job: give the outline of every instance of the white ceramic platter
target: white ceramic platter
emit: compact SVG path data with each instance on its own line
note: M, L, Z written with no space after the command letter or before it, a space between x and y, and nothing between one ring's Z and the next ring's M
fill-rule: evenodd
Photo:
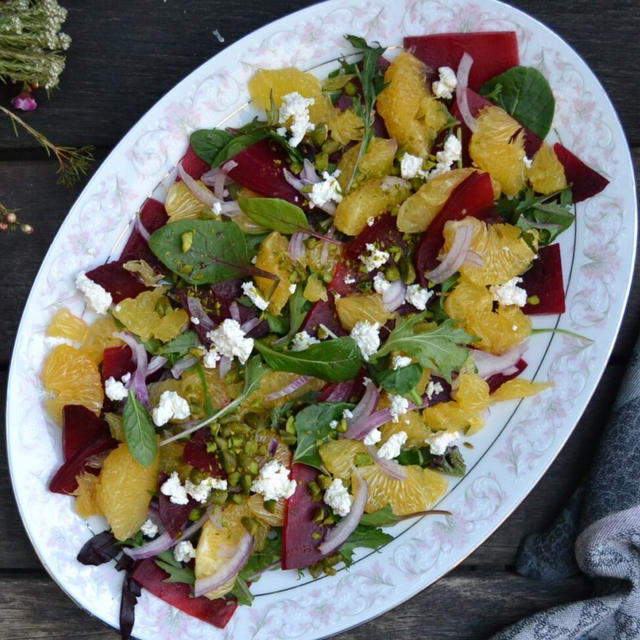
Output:
M491 534L528 493L552 461L578 421L604 369L618 329L627 296L634 259L636 228L636 205L631 159L616 115L599 82L572 49L543 25L517 10L491 0L405 0L330 0L290 15L247 36L198 68L164 97L133 127L95 174L67 216L48 253L32 289L17 336L8 385L7 434L10 467L16 498L27 531L44 566L71 598L110 625L117 626L121 576L110 564L90 568L75 561L76 553L93 532L73 511L71 498L48 493L47 482L61 461L60 430L48 421L42 409L43 392L38 375L47 346L42 331L57 308L64 305L81 314L83 307L72 286L76 273L104 263L141 204L183 155L191 130L216 125L246 102L246 81L257 68L294 65L307 69L350 50L341 36L350 32L387 45L399 45L403 36L447 31L516 30L522 63L539 68L551 83L557 102L554 124L565 146L611 180L604 192L577 207L577 225L561 238L568 311L561 317L536 318L535 327L559 327L591 339L583 340L559 334L538 334L529 341L527 378L553 381L554 387L535 398L493 409L485 429L473 437L474 451L465 451L469 472L438 505L453 515L410 520L390 531L396 538L379 553L360 553L351 569L319 580L298 579L296 572L271 572L252 588L257 595L253 608L240 607L224 632L190 617L144 592L138 606L134 636L146 640L200 639L249 638L260 640L323 638L363 622L399 604L450 570ZM243 121L249 114L244 110L232 117Z

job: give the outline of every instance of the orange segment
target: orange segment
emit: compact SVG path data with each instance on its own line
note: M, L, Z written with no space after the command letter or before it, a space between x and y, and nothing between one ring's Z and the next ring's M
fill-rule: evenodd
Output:
M54 315L46 330L46 336L64 338L82 343L89 329L86 322L72 313L66 308L60 308Z
M103 514L97 500L97 492L98 476L86 472L76 478L78 483L78 488L74 494L76 498L74 506L76 513L83 518L88 518L95 515L99 516Z
M179 181L174 183L169 187L165 201L165 208L170 222L174 222L181 219L192 218L200 218L203 212L212 215L211 210L193 195L183 181ZM196 181L202 186L206 188L202 182Z
M373 137L370 141L365 152L358 165L358 173L352 184L352 188L369 179L382 177L390 174L393 169L393 163L397 149L397 144L395 140ZM344 153L338 164L340 174L337 179L344 193L346 187L354 168L356 159L360 150L361 145L359 142Z
M260 269L275 275L277 279L271 279L260 277L254 277L256 286L264 298L269 300L268 311L274 315L278 316L292 294L289 289L290 283L290 277L294 272L292 262L288 254L288 241L286 237L275 231L267 236L261 243L256 257L255 266Z
M362 139L363 129L363 120L356 114L352 108L348 108L343 111L334 110L328 123L330 131L331 137L340 144L344 146L353 140L358 140Z
M336 440L331 440L321 446L318 451L324 465L331 475L345 480L349 479L354 468L353 458L359 453L366 453L365 446L360 440L340 439Z
M551 146L544 142L534 157L531 167L526 170L526 176L534 191L541 194L549 194L566 188L567 184L564 168L556 156Z
M346 331L351 331L357 322L362 321L372 324L377 322L382 326L386 321L395 315L384 310L381 294L375 293L368 293L366 294L354 294L341 297L335 300L336 311L341 324Z
M105 316L97 319L89 326L89 330L83 342L81 350L85 353L97 364L102 362L104 350L108 347L120 345L124 343L119 339L112 336L120 330L111 316Z
M554 384L550 382L534 382L520 378L516 378L505 382L491 394L491 403L522 398L535 395Z

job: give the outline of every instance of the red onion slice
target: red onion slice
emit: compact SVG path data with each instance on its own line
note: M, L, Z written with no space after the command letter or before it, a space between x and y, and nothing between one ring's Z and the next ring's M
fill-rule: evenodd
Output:
M199 597L218 588L227 582L239 572L245 564L250 555L254 542L253 538L249 533L245 533L236 546L233 553L227 562L216 572L212 575L206 578L196 579L194 587L194 596Z
M283 168L283 175L287 183L295 189L301 193L305 185L303 181L288 170L289 169Z
M404 303L406 291L406 286L402 280L398 279L389 283L389 285L382 294L382 302L384 310L388 312L394 311Z
M163 367L167 362L167 358L160 356L154 356L150 361L147 368L146 375L147 377L151 375Z
M353 474L357 479L354 499L349 514L330 530L323 541L318 548L323 555L327 555L331 553L341 546L348 538L351 533L355 530L364 512L367 501L368 493L368 489L366 481L360 477L356 470Z
M228 374L231 368L232 363L230 358L226 356L221 356L218 366L219 378L224 379L227 374Z
M143 345L138 342L132 335L127 332L114 333L114 336L124 341L130 347L135 365L136 369L127 386L128 388L132 389L137 399L148 409L150 408L148 392L146 385L146 381L148 366L148 358L147 353Z
M466 255L463 263L481 268L485 265L484 264L482 257L477 253L473 251L469 250Z
M206 331L213 329L215 324L205 311L199 298L188 296L186 302L189 313L191 317L195 318L199 321L199 325Z
M220 202L220 210L222 214L228 217L232 218L242 213L242 211L236 201L231 201L227 202Z
M376 386L369 378L365 378L364 383L365 391L360 401L354 408L352 412L352 416L348 421L350 426L345 435L345 437L352 438L349 434L353 425L357 423L362 419L369 417L376 408L380 397L380 394Z
M393 419L388 409L384 409L363 417L352 423L343 437L356 440L361 440L371 431L375 428L379 427Z
M227 174L231 171L238 166L238 164L235 160L231 159L221 166L221 170L225 173Z
M309 185L321 182L321 178L318 174L312 162L306 157L303 161L303 167L301 171L299 176L303 183Z
M462 118L467 127L473 132L477 129L476 121L470 111L467 92L470 68L473 64L473 59L469 54L465 52L460 61L457 72L456 102Z
M177 164L178 174L189 190L195 197L209 208L213 209L214 203L218 201L212 192L207 188L201 185L188 174L183 168L181 163Z
M170 371L172 376L176 379L180 377L182 373L194 365L198 362L198 358L191 355L189 355L184 357L179 360L171 367Z
M300 376L288 385L272 393L265 396L264 401L271 401L285 396L289 394L294 392L304 385L311 377L305 376Z
M473 228L471 225L462 223L457 226L453 241L449 251L443 256L439 265L434 269L425 273L426 278L437 284L444 281L456 272L465 261L473 236Z
M365 445L366 450L373 461L387 476L399 481L404 481L407 477L407 473L404 467L394 460L389 460L378 456L376 447L372 445Z
M492 376L499 373L508 375L507 371L511 370L521 358L527 348L526 341L515 346L511 349L500 355L495 355L484 351L471 349L477 370L477 374L482 378L487 379Z
M247 321L241 324L240 326L244 333L247 334L260 324L260 318L256 316L247 320Z
M304 243L304 241L311 236L304 232L296 232L291 235L288 247L288 253L290 258L294 261L299 261L306 255L306 249Z
M229 311L232 319L239 323L240 323L241 318L240 317L240 313L238 304L235 300L230 303L229 307Z

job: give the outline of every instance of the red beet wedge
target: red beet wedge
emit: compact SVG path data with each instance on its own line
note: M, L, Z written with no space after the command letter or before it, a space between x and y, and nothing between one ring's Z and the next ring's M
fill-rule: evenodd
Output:
M538 252L538 258L533 262L533 266L523 275L523 281L521 285L527 292L528 297L537 296L538 304L527 304L522 309L525 314L532 315L565 313L565 298L562 275L561 253L559 244L553 244L542 248Z
M567 182L571 187L573 202L579 202L587 199L595 195L604 189L608 185L609 181L597 172L588 166L571 152L558 143L556 143L553 148L556 155L561 164L563 165Z
M116 304L126 298L133 298L143 291L148 289L137 276L123 267L123 262L122 260L107 263L96 268L86 274L86 276L101 286L110 293L113 299L113 303Z
M86 448L101 437L110 437L110 431L106 421L96 416L92 411L81 405L65 405L62 410L62 438L63 458L66 463L79 452Z
M103 383L111 377L119 381L125 374L134 372L136 367L133 361L131 348L127 345L108 347L103 351L102 372Z
M120 256L120 260L124 262L132 260L144 259L155 268L163 269L149 248L147 240L142 235L137 228L134 227ZM139 215L141 223L145 230L150 234L165 224L168 218L163 203L151 198L147 198L141 207Z

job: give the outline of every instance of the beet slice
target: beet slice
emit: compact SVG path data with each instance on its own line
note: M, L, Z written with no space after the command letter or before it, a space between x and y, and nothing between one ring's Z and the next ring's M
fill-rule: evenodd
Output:
M346 254L355 259L362 253L366 251L366 245L375 243L378 248L383 250L392 246L397 246L404 250L406 248L406 244L403 239L403 235L398 229L396 225L396 219L389 213L385 213L374 220L371 226L367 225L346 247Z
M518 44L515 31L489 31L469 33L443 33L404 37L404 48L408 50L429 67L432 73L430 79L437 78L439 66L447 66L457 72L460 61L466 51L474 60L470 71L468 84L473 89L477 90L489 79L519 64Z
M520 286L526 290L528 297L537 296L539 300L538 304L527 304L521 309L526 315L556 314L565 313L565 298L563 282L560 247L557 243L538 249L538 259L534 260L533 265L522 277L523 281Z
M101 437L110 437L110 431L106 421L98 417L87 408L81 405L65 405L62 410L62 438L63 460L66 462L72 458L80 451L88 447L93 442Z
M119 443L110 436L101 436L91 442L85 447L77 451L74 455L64 462L51 479L48 487L51 492L63 494L72 494L78 487L76 477L81 474L86 463L93 457L115 448Z
M110 293L115 304L126 298L134 298L140 293L148 289L136 275L124 269L122 259L104 264L92 270L85 275L89 278L101 286Z
M321 560L325 556L317 549L324 535L325 529L312 519L323 501L313 501L306 484L316 480L319 472L311 467L300 463L294 463L291 467L290 477L297 482L297 488L293 495L286 500L284 518L282 544L282 554L281 565L283 569L295 569L307 567Z
M355 292L357 281L360 275L357 265L353 259L348 259L345 257L335 265L331 280L328 285L328 290L333 293L341 296L348 295Z
M203 596L195 598L191 594L191 589L189 585L182 583L174 583L164 582L169 575L157 565L153 559L149 558L138 563L131 575L132 579L141 587L146 589L151 593L166 602L186 613L218 628L224 628L237 608L237 602L232 598L221 598L210 600Z
M283 168L287 167L286 156L283 150L272 141L263 140L253 144L236 154L232 159L237 165L227 172L231 179L238 184L247 188L264 197L280 198L301 207L305 205L305 198L284 179Z
M559 143L555 143L553 149L559 161L563 165L567 182L571 187L573 203L576 203L592 197L601 191L608 185L609 181L597 172L588 166L576 156Z
M513 373L506 375L502 373L497 373L486 379L486 381L489 387L489 393L493 393L495 391L504 383L519 376L526 368L528 366L525 360L521 359L514 365L515 369Z
M185 445L182 458L184 463L190 465L211 476L221 478L226 478L225 472L220 468L216 457L214 453L208 452L206 446L210 436L209 430L205 427L195 432L190 439Z
M147 242L135 226L134 227L120 256L120 261L125 262L131 260L143 259L156 269L163 270L163 268L150 249ZM152 198L147 198L141 208L139 214L140 220L145 229L151 234L166 223L168 219L164 204Z
M423 273L436 267L438 263L437 256L444 243L443 232L446 221L462 219L466 215L475 215L491 208L493 203L493 193L489 174L474 172L456 186L440 211L432 221L424 233L415 251L415 261L416 271L421 285L426 287L427 281Z
M131 349L127 344L120 346L108 347L103 350L102 373L102 378L105 383L111 376L116 380L120 380L125 374L134 372L136 368L133 358Z
M198 156L191 146L189 145L185 154L180 161L185 172L194 179L200 179L203 174L211 168L207 162Z
M163 472L158 475L158 516L161 523L169 534L174 537L184 528L187 523L190 512L200 505L193 498L189 497L187 504L183 505L176 504L170 501L170 498L161 492L160 488L164 482L168 479L169 475Z
M347 335L339 321L335 312L333 301L325 301L319 300L312 305L304 319L300 329L306 331L311 335L315 334L321 324L337 335L340 336Z

